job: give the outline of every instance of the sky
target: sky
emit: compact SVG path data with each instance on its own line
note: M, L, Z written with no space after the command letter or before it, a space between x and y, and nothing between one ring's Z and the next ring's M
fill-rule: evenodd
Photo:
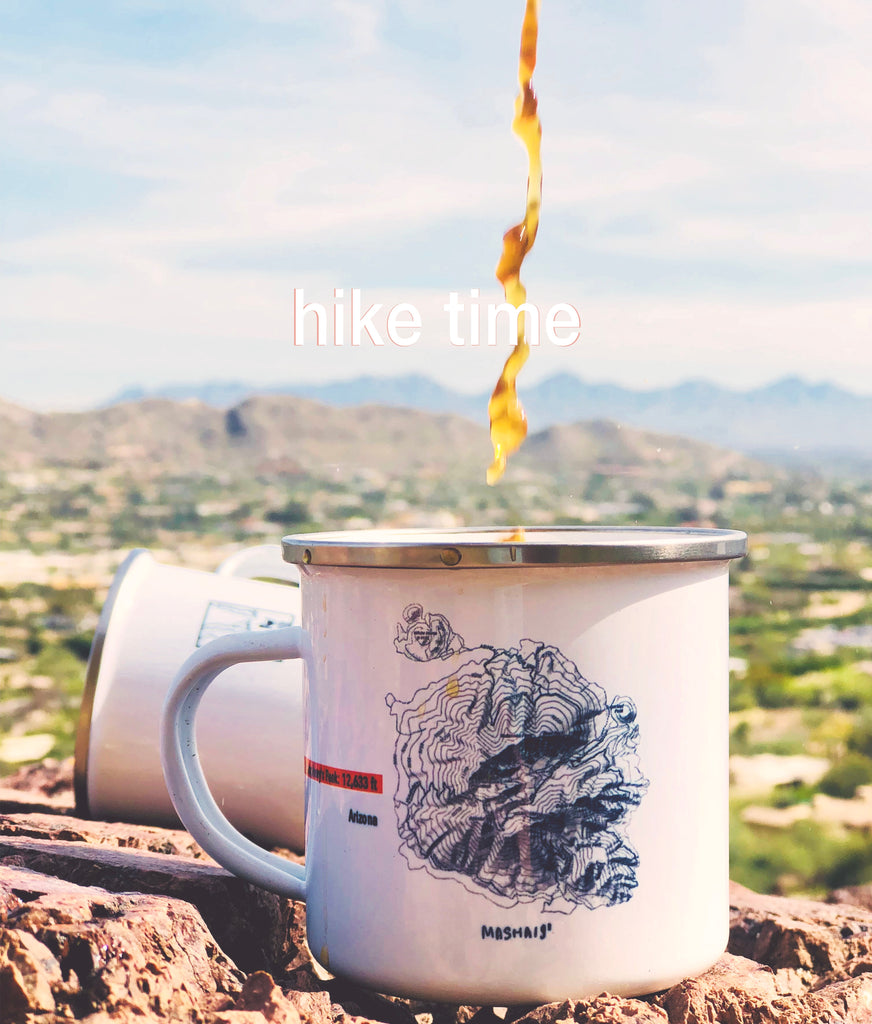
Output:
M510 128L524 0L91 0L0 0L0 398L38 409L89 407L129 387L234 380L263 386L421 372L466 392L487 389L508 353L507 336L492 345L451 344L445 307L453 291L465 303L477 289L481 308L501 301L494 275L502 233L522 216L527 161ZM571 346L540 341L520 383L562 372L643 389L697 377L744 389L792 374L872 395L872 3L853 0L542 0L539 60L534 79L543 125L544 192L540 233L522 275L541 318L559 303L579 311L581 335ZM359 289L362 308L383 307L370 321L382 341L316 345L314 313L294 325L294 294L324 307L326 323L339 305L349 325L351 289ZM422 326L414 344L393 344L378 319L399 303L413 308Z

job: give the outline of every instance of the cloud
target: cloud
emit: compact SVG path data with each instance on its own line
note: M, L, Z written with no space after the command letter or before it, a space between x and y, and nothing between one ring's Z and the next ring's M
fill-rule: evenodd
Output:
M196 375L205 346L229 374L256 337L262 374L286 364L288 302L292 289L364 286L399 301L452 288L491 287L501 232L521 216L525 165L520 145L509 134L520 9L415 0L306 0L180 0L95 4L61 31L36 32L41 5L35 0L1 37L0 128L6 147L0 206L6 229L0 274L2 393L14 398L30 387L26 345L51 344L57 354L42 386L61 396L78 352L113 369L101 375L106 390L159 375L158 356ZM580 303L605 342L581 362L549 352L548 359L589 376L631 379L642 364L662 377L709 376L807 371L872 391L872 356L857 334L867 324L872 265L872 109L864 100L872 91L872 9L862 0L759 0L702 7L659 0L633 13L598 0L543 8L538 88L544 125L545 186L542 231L527 272L532 298ZM297 356L293 373L323 376L325 364ZM328 372L346 374L363 356L336 354ZM682 329L681 310L694 310L694 336Z

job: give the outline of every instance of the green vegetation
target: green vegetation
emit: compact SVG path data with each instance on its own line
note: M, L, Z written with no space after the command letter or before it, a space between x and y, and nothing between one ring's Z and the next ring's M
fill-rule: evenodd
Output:
M731 876L756 890L817 893L838 885L872 881L872 779L872 484L865 478L830 481L817 474L740 467L732 460L721 470L704 470L680 453L630 458L608 437L611 448L580 472L566 472L559 460L537 467L519 462L503 487L490 488L469 473L422 470L402 476L364 465L328 467L317 474L297 465L240 473L209 471L187 475L147 465L58 465L0 476L0 775L28 758L70 755L90 640L120 551L136 545L160 550L162 559L190 564L191 552L201 552L200 567L214 566L231 547L277 540L283 532L361 527L605 523L733 525L751 534L750 554L732 568L731 752L752 769L758 755L820 759L820 770L794 775L787 760L783 780L736 788L732 803Z
M849 750L835 761L820 780L819 785L819 791L830 796L847 800L855 797L858 787L872 783L872 760L864 755Z
M837 887L872 881L872 846L865 832L838 830L807 819L783 828L764 828L748 826L741 818L740 805L733 804L730 823L730 846L731 878L759 892L802 893L819 896Z
M13 768L29 750L37 758L48 756L63 758L72 755L86 665L94 626L103 595L92 588L50 586L24 583L0 588L0 635L3 641L3 658L0 664L0 774Z

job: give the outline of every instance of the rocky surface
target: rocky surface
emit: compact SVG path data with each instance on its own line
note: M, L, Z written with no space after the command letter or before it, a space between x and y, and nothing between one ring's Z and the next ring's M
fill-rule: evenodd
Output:
M458 1007L387 998L330 976L314 963L305 944L305 907L253 888L215 865L185 832L75 819L67 765L46 764L0 781L0 1024L46 1024L74 1020L97 1024L146 1020L217 1024L362 1024L365 1020L393 1024L637 1024L724 1022L728 1024L872 1022L872 891L863 888L838 891L828 903L763 896L734 885L729 951L705 974L644 998L630 999L608 995L523 1008Z

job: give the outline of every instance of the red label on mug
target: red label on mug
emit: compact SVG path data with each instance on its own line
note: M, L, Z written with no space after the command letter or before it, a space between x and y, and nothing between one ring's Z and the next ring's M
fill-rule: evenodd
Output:
M307 777L320 783L358 792L365 792L379 794L383 794L383 776L379 774L351 771L317 763L305 758L305 769Z

